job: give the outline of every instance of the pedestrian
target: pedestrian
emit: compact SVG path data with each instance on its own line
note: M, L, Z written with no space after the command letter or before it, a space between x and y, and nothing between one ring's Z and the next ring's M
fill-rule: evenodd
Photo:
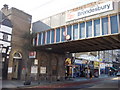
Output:
M88 67L88 72L87 77L90 78L90 69Z
M88 67L85 71L86 75L86 78L89 78L90 74L90 69Z
M90 70L90 79L92 79L92 70Z
M109 67L108 76L111 76L112 72L110 68Z

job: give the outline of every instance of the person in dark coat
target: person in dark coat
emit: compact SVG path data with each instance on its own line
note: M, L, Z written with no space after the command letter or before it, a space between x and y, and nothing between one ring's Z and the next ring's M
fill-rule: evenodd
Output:
M92 79L92 70L90 70L90 79Z

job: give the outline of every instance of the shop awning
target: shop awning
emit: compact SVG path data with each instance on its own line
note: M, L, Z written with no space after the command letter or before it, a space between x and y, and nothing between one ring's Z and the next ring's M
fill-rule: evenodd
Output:
M115 67L109 67L112 69L116 71L118 69L113 68Z
M100 60L96 57L91 55L83 54L82 56L81 54L79 58L78 56L78 58L91 61L98 61Z

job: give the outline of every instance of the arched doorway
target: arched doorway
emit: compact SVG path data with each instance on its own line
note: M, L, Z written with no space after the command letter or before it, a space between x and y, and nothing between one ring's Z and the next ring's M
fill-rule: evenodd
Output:
M22 65L22 57L21 53L17 52L15 54L14 52L13 61L13 75L12 79L20 80L21 73Z
M54 57L51 62L52 72L52 76L53 78L52 77L53 81L54 81L58 79L58 58L56 57Z
M46 81L48 79L49 67L49 63L47 55L43 54L42 55L42 56L40 60L40 74L38 75L40 75L39 79L43 81Z

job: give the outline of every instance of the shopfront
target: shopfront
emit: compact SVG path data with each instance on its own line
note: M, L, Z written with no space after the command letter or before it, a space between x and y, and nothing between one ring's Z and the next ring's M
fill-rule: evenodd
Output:
M65 63L65 77L66 79L72 77L72 66L73 68L71 58L66 58Z
M99 77L100 73L100 71L99 62L95 61L94 62L94 77Z

